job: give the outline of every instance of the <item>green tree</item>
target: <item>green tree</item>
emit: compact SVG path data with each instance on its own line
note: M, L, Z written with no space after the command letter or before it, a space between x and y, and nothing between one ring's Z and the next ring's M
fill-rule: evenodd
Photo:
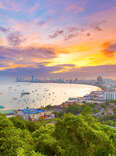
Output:
M67 108L66 107L64 111L67 113L78 114L76 113L81 113L85 106L83 105L71 104L73 105L69 105Z
M104 131L105 129L102 128L103 126L93 118L89 116L88 117L86 116L80 115L76 117L76 116L70 114L66 114L63 119L59 119L56 124L54 134L56 140L59 140L61 146L65 151L65 155L68 156L73 156L77 155L82 156L108 156L108 154L116 154L115 148L115 144L113 144L109 134ZM108 128L109 130L110 132L110 128ZM116 131L114 131L115 132L116 134Z
M23 130L14 128L5 128L4 130L0 131L0 155L3 156L16 156L16 152L19 147L22 147L28 151L29 150L33 149L34 145L33 147L33 140L30 134L27 130Z
M27 128L26 123L26 122L22 117L18 116L16 117L14 117L10 118L10 119L16 128L26 129Z
M83 115L87 115L92 113L92 108L89 106L85 106L85 107L82 112Z
M12 128L13 126L13 124L8 118L7 119L5 115L0 114L0 131L3 130L5 129L3 128Z

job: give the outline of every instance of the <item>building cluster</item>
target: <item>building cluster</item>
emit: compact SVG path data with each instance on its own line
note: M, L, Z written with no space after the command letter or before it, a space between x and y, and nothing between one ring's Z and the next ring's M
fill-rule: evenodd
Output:
M93 91L89 94L82 97L70 97L67 101L60 105L52 107L51 109L47 109L47 106L44 110L40 109L29 108L18 110L6 110L3 108L0 109L0 113L4 114L8 117L19 116L23 117L25 120L29 120L34 121L40 119L38 118L49 120L47 119L51 119L55 118L55 113L53 112L62 112L63 110L63 108L67 107L73 104L83 105L83 103L87 103L96 104L96 107L100 107L99 110L100 110L98 114L96 115L102 115L106 110L105 108L101 108L100 104L105 106L107 101L110 102L111 105L112 103L111 99L112 100L116 100L116 92L114 91L106 91L102 90L100 91ZM112 106L108 111L107 109L107 114L112 114L114 108L115 110L116 106L112 105L110 106Z
M78 103L82 104L83 102L90 103L104 103L109 102L114 100L115 102L116 98L116 91L109 91L105 90L107 91L101 90L103 91L93 91L89 94L82 97L72 98L70 98L65 102L69 104L72 103Z
M100 78L99 76L98 81L100 85L104 91L104 101L116 100L116 81L114 81L111 79L102 79L102 77Z
M82 97L73 98L69 98L67 102L66 100L66 103L70 103L68 104L73 103L75 102L76 103L80 103L81 104L85 102L88 103L103 103L104 101L104 91L92 91L91 93Z
M105 101L116 100L116 91L112 90L113 91L105 91L104 94L104 99Z
M100 107L100 112L98 112L102 114L106 111L105 108L101 108L99 104L101 104L105 105L107 101L111 103L116 100L116 81L114 81L111 79L104 79L100 76L98 76L96 80L78 80L77 78L73 80L54 79L48 80L36 80L34 76L32 76L32 79L27 81L26 79L25 81L23 80L17 79L17 82L29 82L52 83L67 83L84 84L95 85L101 88L101 90L97 91L93 91L89 94L82 97L70 97L67 101L60 105L55 107L50 110L47 110L45 107L45 110L28 108L20 110L6 110L2 107L4 106L0 106L0 113L8 115L6 116L9 117L15 116L19 116L23 117L26 120L33 120L31 121L38 120L39 118L50 119L55 118L55 116L54 112L60 112L64 109L63 108L75 103L80 104L80 105L84 103L94 103L98 104L96 107ZM111 114L116 107L116 106L112 105L111 106L111 107L108 111L107 109L107 113ZM23 97L23 94L30 94L28 93L23 93L22 95Z
M99 76L95 79L97 80L79 80L78 78L72 79L64 79L60 78L54 79L40 79L34 78L36 77L32 75L31 79L26 79L23 77L18 77L16 78L16 82L26 82L41 83L66 83L81 84L85 84L94 85L102 87L106 89L109 89L116 88L116 81L115 81L111 79L103 79L102 76Z
M49 119L55 118L55 116L53 112L51 111L44 110L40 109L26 108L28 109L18 110L16 116L20 116L24 118L25 120L29 120L34 121L39 119L39 118L48 120Z
M78 79L77 78L73 79L67 79L69 80L59 78L55 79L37 79L32 75L31 79L26 79L21 77L17 77L16 80L16 82L26 82L39 83L78 83Z
M33 121L40 119L38 118L45 119L50 119L55 118L55 116L53 112L51 111L39 109L37 108L38 109L34 108L28 108L24 109L16 110L11 109L7 110L4 108L0 108L0 113L1 113L7 116L8 118L17 116L21 116L24 120L28 120Z

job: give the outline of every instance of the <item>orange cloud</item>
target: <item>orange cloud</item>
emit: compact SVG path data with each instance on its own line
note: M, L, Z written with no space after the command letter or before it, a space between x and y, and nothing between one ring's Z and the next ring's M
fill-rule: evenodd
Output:
M4 67L0 67L0 71L11 69L19 68L23 68L32 67L36 67L32 64L18 64L8 63L8 65Z
M111 58L116 56L116 43L113 43L107 42L103 44L103 49L104 47L103 53L104 55Z

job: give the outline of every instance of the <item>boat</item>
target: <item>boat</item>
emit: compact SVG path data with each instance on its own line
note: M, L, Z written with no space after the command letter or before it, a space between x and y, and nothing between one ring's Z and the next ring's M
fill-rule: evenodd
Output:
M21 94L21 98L22 97L26 95L29 95L31 93L27 92L22 92Z

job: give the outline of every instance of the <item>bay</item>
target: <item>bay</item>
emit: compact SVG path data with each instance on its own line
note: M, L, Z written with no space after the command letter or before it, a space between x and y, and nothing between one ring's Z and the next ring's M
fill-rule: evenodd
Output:
M72 84L46 83L34 83L16 82L9 82L7 83L0 83L0 105L6 106L5 107L5 108L14 109L20 109L28 107L33 108L37 108L49 105L60 105L71 97L81 97L85 95L90 93L92 91L96 91L101 89L95 86L86 85L76 84Z

